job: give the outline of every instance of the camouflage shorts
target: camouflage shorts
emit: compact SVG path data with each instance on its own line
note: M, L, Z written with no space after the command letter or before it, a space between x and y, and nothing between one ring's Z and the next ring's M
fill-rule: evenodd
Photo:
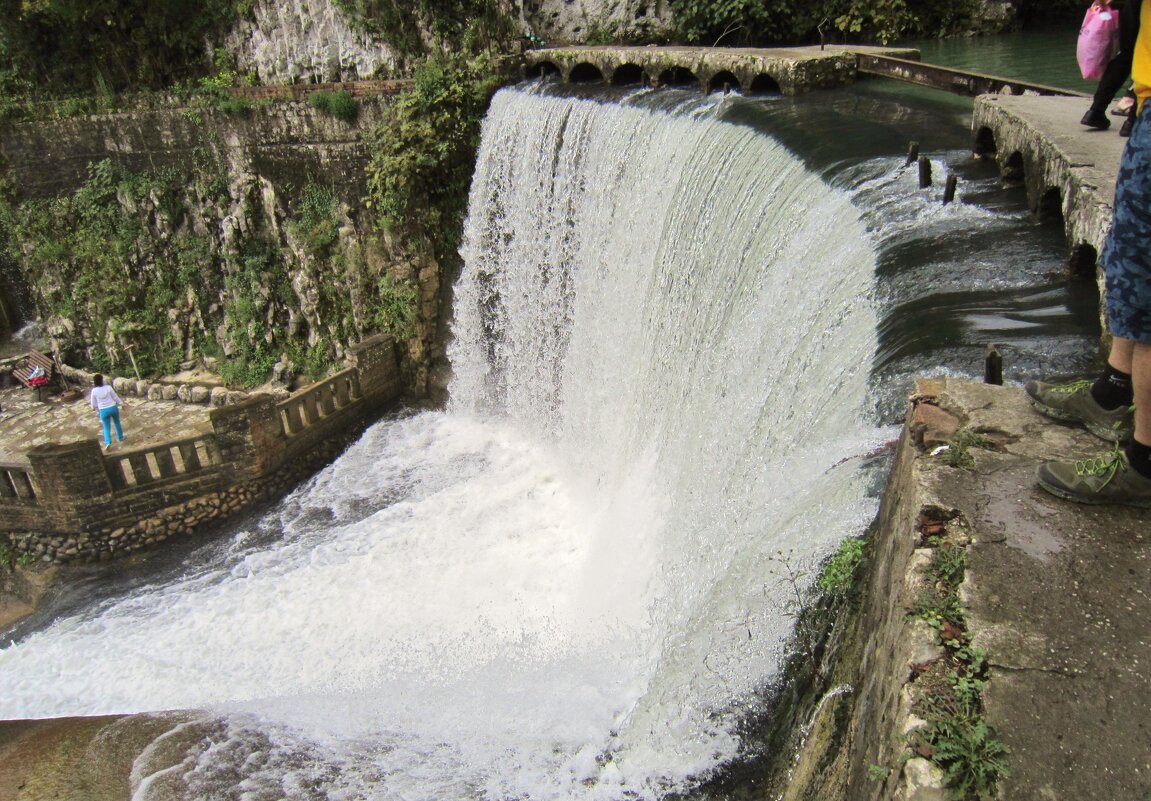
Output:
M1147 103L1139 114L1123 153L1117 180L1113 222L1105 243L1101 261L1106 277L1105 297L1109 328L1113 335L1151 345L1151 118L1151 103Z

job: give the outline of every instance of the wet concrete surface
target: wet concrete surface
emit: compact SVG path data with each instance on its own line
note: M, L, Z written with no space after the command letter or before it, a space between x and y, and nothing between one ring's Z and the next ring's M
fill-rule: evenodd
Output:
M1083 430L1049 421L1032 408L1021 389L948 381L941 403L965 420L965 426L1003 443L1002 452L975 450L976 470L968 472L945 466L928 471L940 497L967 517L975 536L968 550L968 576L963 593L966 613L975 644L987 649L990 672L985 692L986 716L1011 749L1010 774L999 796L1013 801L1065 799L1151 799L1151 579L1151 530L1148 509L1081 505L1055 498L1038 487L1034 472L1044 459L1086 458L1110 447Z

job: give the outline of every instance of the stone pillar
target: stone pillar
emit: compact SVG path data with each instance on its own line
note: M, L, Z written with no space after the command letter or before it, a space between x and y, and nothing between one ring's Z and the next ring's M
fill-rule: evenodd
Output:
M350 348L349 353L351 364L358 369L360 390L368 409L378 408L399 398L402 393L403 387L395 345L392 339L383 335L375 335Z
M51 519L52 528L62 533L84 531L87 516L85 512L88 507L107 500L113 489L106 470L100 445L95 438L84 441L62 444L51 443L35 446L28 451L31 469L38 491L37 498L46 516Z
M274 471L283 464L285 457L285 442L275 401L270 395L257 394L240 403L214 408L209 412L224 466L236 471L241 480L256 478Z

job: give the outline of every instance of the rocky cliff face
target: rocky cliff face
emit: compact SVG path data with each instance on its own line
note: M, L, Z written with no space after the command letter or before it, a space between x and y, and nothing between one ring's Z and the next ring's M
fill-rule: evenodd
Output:
M520 18L526 30L546 39L561 42L584 42L603 34L616 41L636 41L670 28L672 19L668 0L521 0L519 7Z
M252 19L240 22L228 38L227 46L241 72L254 72L262 83L300 83L345 81L374 77L391 77L397 66L397 54L385 43L376 41L367 33L356 30L331 0L257 0Z

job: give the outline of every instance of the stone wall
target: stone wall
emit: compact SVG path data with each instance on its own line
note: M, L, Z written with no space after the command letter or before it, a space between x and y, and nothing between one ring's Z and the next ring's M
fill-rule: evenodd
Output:
M343 195L355 204L363 193L367 146L362 135L376 123L383 108L394 100L386 95L360 97L359 118L350 124L313 109L305 102L281 102L255 106L245 113L229 114L215 109L165 108L9 124L0 128L0 152L21 198L45 198L76 190L88 177L88 165L109 158L137 173L167 167L181 168L210 158L228 166L231 175L254 174L278 186L309 176L346 189Z
M393 341L379 336L354 347L350 369L279 402L265 394L211 410L212 433L203 438L105 454L96 440L39 446L29 451L26 475L32 493L0 491L0 528L18 551L30 553L45 562L105 560L153 545L173 535L188 534L251 507L254 503L278 497L342 447L345 435L369 421L400 396L403 386ZM11 489L12 465L0 478L0 490Z

